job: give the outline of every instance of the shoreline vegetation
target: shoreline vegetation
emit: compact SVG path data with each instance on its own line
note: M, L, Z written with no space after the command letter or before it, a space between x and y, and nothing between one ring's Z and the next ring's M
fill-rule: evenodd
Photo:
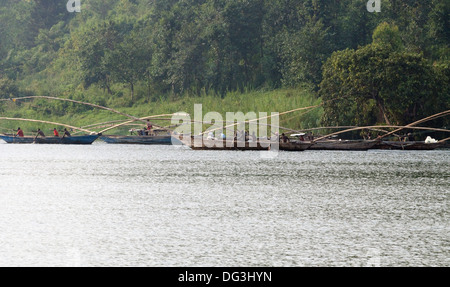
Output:
M285 115L280 118L280 126L297 130L327 126L373 126L380 125L403 126L450 108L450 2L445 0L421 1L384 0L380 14L367 12L366 1L355 0L343 1L310 0L302 1L242 0L175 0L159 1L137 0L84 0L81 13L68 13L65 1L53 0L15 1L5 0L0 9L0 117L43 120L83 127L99 123L127 119L118 115L74 103L41 99L8 101L13 98L30 97L55 97L90 103L112 108L136 117L183 112L193 114L194 104L203 104L203 113L218 112L225 118L225 112L281 112L322 104L318 109ZM54 126L23 123L22 127L26 133L38 129L53 130ZM449 116L427 123L432 127L446 129L450 126ZM0 132L16 129L18 124L0 120ZM127 134L129 129L124 127L110 133ZM363 132L353 132L350 137L364 136ZM426 132L416 132L419 138Z
M223 98L212 95L206 95L199 97L183 97L176 99L162 99L158 101L147 103L145 101L136 103L131 107L124 108L120 106L107 106L119 111L139 118L159 114L185 112L189 114L194 114L194 104L203 104L203 114L210 112L217 112L225 116L227 112L257 112L282 112L304 106L321 105L321 100L316 98L313 93L307 90L291 89L280 89L269 91L253 91L243 94L237 92L228 94ZM2 104L8 106L1 115L5 117L38 119L68 124L79 127L84 127L99 123L121 120L125 121L129 118L108 111L81 105L43 99L31 99L22 101L7 101ZM323 111L322 107L311 110L291 114L280 118L280 125L294 129L303 129L318 127ZM17 122L3 121L0 124L0 133L4 133L8 130L16 130ZM37 123L20 123L25 132L37 129ZM110 131L108 134L118 134L125 135L129 133L130 126ZM54 125L42 124L43 130L53 131ZM55 109L67 107L69 111L65 114ZM136 127L144 126L144 123L135 122ZM170 126L170 120L162 122ZM63 114L57 117L56 114Z

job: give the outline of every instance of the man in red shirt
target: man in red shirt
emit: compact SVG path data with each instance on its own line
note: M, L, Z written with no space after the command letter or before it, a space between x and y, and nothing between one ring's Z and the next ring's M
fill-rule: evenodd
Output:
M54 132L54 136L57 137L59 137L59 134L57 130L56 129L55 127L53 131Z
M20 127L19 127L17 131L17 132L16 136L23 137L24 137L24 134Z

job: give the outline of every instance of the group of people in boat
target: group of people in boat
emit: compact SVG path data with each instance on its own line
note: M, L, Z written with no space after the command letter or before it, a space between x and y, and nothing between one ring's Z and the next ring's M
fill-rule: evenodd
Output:
M297 135L296 134L296 138L299 140L297 141L313 141L314 139L314 135L310 132L308 133L304 133ZM282 133L281 138L280 137L281 142L285 143L289 143L290 141L289 137Z
M250 135L248 131L235 131L234 136L234 140L237 141L243 141L256 142L258 138L254 132ZM290 142L290 141L289 137L284 134L286 133L282 133L280 137L279 133L275 133L274 137L271 139L276 141L277 138L280 142L286 143ZM208 133L208 135L207 139L212 140L216 140L215 136L214 138L214 134L212 131ZM221 140L225 140L226 136L223 132L219 135ZM304 141L305 139L301 135L302 139L300 140Z
M36 136L36 138L40 136L40 137L44 138L46 137L43 131L39 128L38 128ZM19 127L15 136L18 137L24 137L24 133L22 129ZM71 137L71 135L69 131L65 128L64 130L63 137ZM59 137L59 133L55 127L53 130L53 133L55 137Z
M235 131L233 137L234 140L237 141L255 141L258 139L257 138L254 131L250 136L248 131ZM217 138L215 138L213 130L208 133L207 139L210 140L218 140ZM226 134L222 131L219 136L219 139L220 140L226 140L227 138Z
M135 131L137 132L138 136L146 136L153 135L153 126L149 120L147 120L147 126L142 129L138 130L131 130L131 135Z

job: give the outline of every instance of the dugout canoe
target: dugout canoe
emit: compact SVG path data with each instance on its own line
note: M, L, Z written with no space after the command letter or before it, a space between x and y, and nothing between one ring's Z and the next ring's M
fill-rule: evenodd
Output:
M104 136L100 137L100 139L108 144L116 144L149 145L171 145L172 143L172 138L170 135L162 136L126 136L106 135L108 136Z
M366 151L374 147L379 141L375 140L322 140L315 142L308 150L325 150L346 151Z
M306 150L314 144L310 142L293 141L285 143L281 142L276 146L269 140L265 139L254 141L224 140L212 139L206 139L196 138L200 142L196 143L194 142L194 138L185 137L180 140L185 145L189 147L193 150L228 150L251 151L262 151L273 150L277 149L281 151L302 151Z
M99 138L100 135L95 135L76 136L66 137L44 137L46 138L40 137L32 137L28 136L24 137L19 137L4 135L0 135L0 139L4 140L7 144L53 144L76 145L89 145Z
M260 151L269 150L271 142L267 140L249 141L244 141L229 139L222 139L224 140L216 139L209 139L189 137L179 137L175 137L175 139L179 140L182 144L187 146L193 150L228 150L251 151Z
M373 148L374 149L389 150L432 150L443 147L445 146L445 142L427 143L424 141L408 141L404 142L400 141L381 141L376 144Z
M307 141L291 141L289 142L285 142L287 143L281 142L279 144L279 150L286 151L304 151L310 149L313 145L314 147L315 143Z

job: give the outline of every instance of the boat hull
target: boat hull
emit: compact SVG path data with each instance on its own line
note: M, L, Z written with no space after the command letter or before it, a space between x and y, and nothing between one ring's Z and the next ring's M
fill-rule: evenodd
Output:
M105 142L109 144L125 144L146 145L171 145L172 143L172 137L169 135L165 136L102 136L100 139Z
M325 141L318 141L309 148L311 150L332 150L355 151L366 151L374 147L378 142L377 140L372 141L362 140L346 140L334 141L329 140Z
M392 150L433 150L444 146L445 144L444 142L430 143L426 143L423 141L409 141L405 142L397 141L382 141L373 147L375 148L373 149Z
M266 151L270 149L270 141L259 141L255 142L249 141L224 140L201 139L201 138L195 140L186 136L185 138L179 139L183 144L189 147L193 150L229 150L252 151L262 151L266 150Z
M311 142L307 142L297 141L295 142L291 142L285 143L281 142L279 146L279 149L283 151L304 151L310 148L315 144Z
M4 136L0 136L0 140L1 139L10 144L53 144L76 145L89 145L93 143L100 135L90 135L86 136L76 136L60 138L61 137L47 137L43 138L39 137L38 138L32 137L24 137Z

